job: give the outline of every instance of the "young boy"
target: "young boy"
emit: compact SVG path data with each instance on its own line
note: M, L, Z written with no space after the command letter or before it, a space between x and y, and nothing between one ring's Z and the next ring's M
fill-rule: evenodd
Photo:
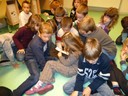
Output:
M24 0L22 3L22 11L19 15L19 28L23 26L27 23L29 18L32 14L30 11L30 3L26 0Z
M68 17L64 17L61 22L61 27L58 32L57 35L57 43L56 41L57 45L57 48L58 46L61 50L62 48L62 44L61 40L63 35L67 32L71 32L75 34L77 36L79 36L79 33L78 32L73 26L72 18Z
M88 17L90 16L85 16L84 18L79 24L78 28L80 33L84 38L89 37L99 39L97 40L101 43L102 47L102 52L106 54L111 60L115 60L114 59L116 55L117 50L113 40L109 37L111 36L109 36L105 33L103 29L96 27L96 25L93 19L94 18Z
M14 34L10 33L4 33L6 34L1 34L0 37L0 50L2 50L2 52L0 60L0 66L12 65L15 69L16 68L19 66L16 61L15 58L13 51L12 46L14 46L14 43L12 38Z
M95 38L87 38L83 50L83 55L80 56L78 65L78 69L77 76L74 76L69 82L64 85L64 90L68 95L73 96L91 96L95 95L96 96L114 96L114 94L107 84L106 81L109 79L110 75L110 63L109 65L110 59L103 53L102 52L102 48L100 42ZM83 89L83 87L84 83L88 83L86 82L90 82L90 84L88 86Z

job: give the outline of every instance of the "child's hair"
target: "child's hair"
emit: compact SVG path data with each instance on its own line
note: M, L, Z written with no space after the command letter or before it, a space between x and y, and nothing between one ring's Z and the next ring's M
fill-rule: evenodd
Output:
M64 17L61 22L61 27L65 27L64 28L66 27L71 28L73 24L72 18L68 17Z
M82 3L83 4L80 4L76 10L76 12L85 16L88 14L88 6L86 4Z
M0 87L0 96L13 96L13 95L12 91L8 88L1 86Z
M30 2L29 2L26 0L24 0L22 3L22 8L25 3L29 5L30 7Z
M88 0L81 0L81 2L87 5L88 5Z
M26 27L31 28L32 31L35 31L35 26L40 26L40 23L44 21L43 17L42 19L41 16L38 14L34 14L36 15L31 15L29 19L27 24L24 26L28 26Z
M53 9L55 11L57 7L60 7L62 5L60 1L58 0L53 0L50 4L50 9Z
M102 51L102 50L101 46L99 42L96 38L87 38L83 49L83 56L88 60L93 60L97 59L100 55Z
M85 16L81 22L80 22L78 26L79 30L83 30L86 31L87 34L90 30L92 32L96 30L96 26L94 21L93 18L89 16Z
M53 33L56 33L57 31L57 25L54 19L49 19L45 22L48 22L51 26L53 30Z
M65 46L64 46L67 51L71 51L69 50L76 51L81 51L82 52L83 47L83 43L80 38L81 37L77 36L74 34L70 32L66 32L62 37L62 40L65 44Z
M64 8L62 7L57 7L55 11L54 15L58 17L62 17L66 14Z
M125 33L126 31L128 34L128 16L126 16L122 18L121 23L121 24Z
M104 16L106 16L110 17L111 21L108 26L109 30L110 29L117 23L119 17L119 13L117 8L112 7L108 8L104 13L102 17L101 15L101 23L105 22L103 20Z
M51 26L48 22L42 22L40 27L39 30L39 34L43 34L44 33L49 34L53 34L53 30Z
M128 38L126 39L125 39L123 43L123 47L121 48L124 48L128 46Z

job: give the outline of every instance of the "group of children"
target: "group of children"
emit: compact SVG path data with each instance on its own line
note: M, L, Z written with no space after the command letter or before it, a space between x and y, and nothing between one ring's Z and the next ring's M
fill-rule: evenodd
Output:
M30 11L30 3L27 1L23 1L22 6L22 11L19 16L19 27L18 31L14 34L9 33L1 35L0 40L0 46L3 50L2 51L0 65L4 66L9 64L12 64L15 68L19 67L17 60L25 63L29 71L30 75L20 86L13 91L13 96L22 96L25 92L25 94L29 95L37 93L39 94L43 94L53 89L54 87L51 83L55 82L54 73L57 72L67 77L72 77L63 87L64 92L68 95L73 96L116 96L114 95L124 96L120 89L122 89L125 95L128 95L128 84L123 85L119 82L123 81L127 83L128 77L128 67L126 63L127 59L128 49L128 41L127 36L128 26L127 28L128 16L124 17L121 22L123 29L121 36L122 44L124 41L123 47L121 53L121 65L122 73L115 65L114 58L115 58L117 51L114 41L110 38L109 33L118 21L119 15L118 9L113 7L108 8L101 17L101 21L96 25L92 17L88 16L88 0L73 0L73 7L71 10L70 17L68 17L67 12L62 6L59 0L53 0L50 5L51 12L54 18L49 20L45 21L37 14L32 14ZM113 72L118 72L123 79L116 79L120 77ZM112 85L112 90L107 83L107 81L110 81ZM91 83L86 87L82 86L89 81ZM51 14L45 13L43 14L47 16L51 15ZM56 52L50 52L54 50Z

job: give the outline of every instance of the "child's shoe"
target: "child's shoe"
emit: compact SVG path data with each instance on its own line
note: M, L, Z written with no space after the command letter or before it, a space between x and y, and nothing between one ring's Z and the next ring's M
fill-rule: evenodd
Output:
M53 89L55 87L51 84L46 84L41 88L40 89L38 92L38 94L44 94L49 91Z

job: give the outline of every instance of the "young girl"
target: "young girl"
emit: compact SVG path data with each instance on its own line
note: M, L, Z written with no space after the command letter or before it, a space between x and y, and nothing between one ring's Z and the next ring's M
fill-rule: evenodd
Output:
M12 38L14 34L10 33L4 33L6 34L1 34L0 37L0 50L2 50L2 52L0 62L0 66L12 65L15 69L16 68L19 66L16 61L14 55L13 51L12 46L14 46L14 42L13 42Z
M53 32L52 28L49 23L44 23L46 22L42 23L39 29L39 32L38 33L29 44L28 47L26 51L25 60L26 65L29 71L30 75L18 88L13 91L14 96L22 96L25 92L26 91L31 88L34 84L36 84L39 79L41 69L42 71L44 67L48 57L49 57L49 47L47 43L49 40Z
M112 27L114 27L117 22L119 17L119 13L117 8L111 7L107 9L101 17L101 19L98 25L97 26L102 28L108 35Z
M39 28L40 22L43 21L41 17L37 14L33 15L29 18L29 19L28 23L24 26L18 29L18 31L14 34L13 39L16 46L13 48L17 58L19 61L23 61L24 59L25 51L29 43L32 39L33 37L37 32Z
M71 10L70 16L74 22L76 19L76 10L79 5L80 5L81 1L82 0L73 0L72 4L73 8Z
M61 74L65 76L70 77L76 74L77 73L78 61L79 56L81 53L83 46L83 44L79 37L74 34L70 32L66 32L62 38L63 42L65 45L65 50L66 48L69 53L69 55L70 56L64 57L60 51L58 54L58 56L59 60L57 61L48 61L45 66L40 77L40 79L37 84L33 87L33 90L30 90L25 93L27 94L33 94L39 92L37 93L42 94L52 89L53 87L54 86L49 83L54 82L55 82L54 75L55 72L59 72ZM42 86L42 83L44 87L40 87Z
M122 24L123 29L121 33L121 35L119 35L119 36L116 40L116 44L118 45L122 45L124 41L128 36L128 16L124 16L126 17L123 17L121 21L121 26Z
M19 15L19 28L23 26L27 23L29 18L32 14L30 11L30 3L26 0L24 0L22 3L22 10Z

